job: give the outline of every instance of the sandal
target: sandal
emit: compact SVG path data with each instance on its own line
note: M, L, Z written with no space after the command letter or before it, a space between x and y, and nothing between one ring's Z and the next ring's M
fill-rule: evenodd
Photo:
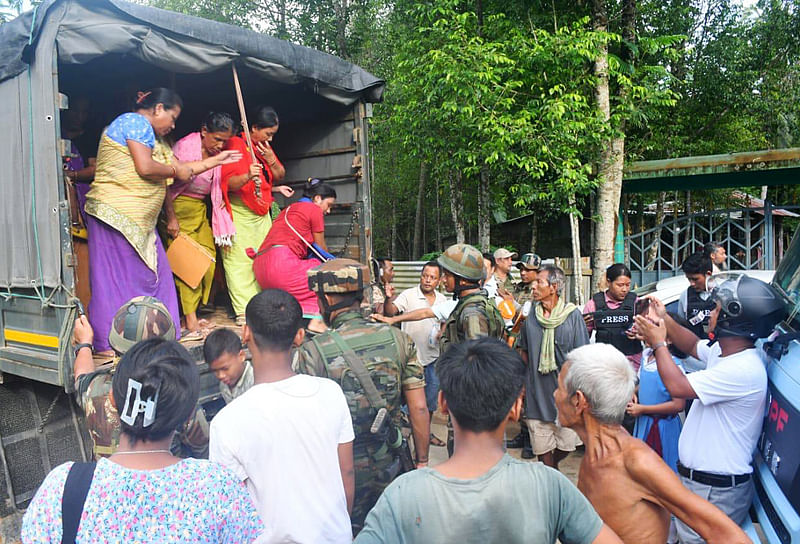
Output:
M205 336L202 330L190 331L186 330L184 334L183 332L179 341L180 343L184 343L197 341L201 341L205 339Z
M198 325L201 329L206 330L210 330L214 329L217 325L215 322L204 319L202 318L198 320Z
M432 433L431 432L429 441L431 446L442 447L446 445L446 443Z

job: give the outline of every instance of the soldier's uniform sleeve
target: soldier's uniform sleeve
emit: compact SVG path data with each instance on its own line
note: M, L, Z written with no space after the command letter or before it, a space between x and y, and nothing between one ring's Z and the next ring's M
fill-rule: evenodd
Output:
M398 351L404 362L404 367L401 381L403 390L411 390L425 387L424 369L418 358L416 347L412 339L406 334L397 330L395 335L397 342Z
M119 439L120 425L117 412L112 405L109 398L111 390L112 377L109 368L102 368L80 376L76 379L76 399L84 412L86 428L92 440L95 458L112 455L117 447Z
M76 399L82 410L86 413L89 402L89 388L91 381L96 375L94 372L83 374L77 377L75 381L75 385Z
M316 347L310 340L305 340L302 345L296 348L293 363L294 370L298 373L313 376L324 377L328 377L321 355Z
M373 311L378 305L385 303L385 297L382 290L376 285L373 285L371 290L372 300L372 307Z
M475 306L467 306L463 311L461 317L461 327L464 332L465 339L470 340L484 337L489 335L489 325L487 317Z

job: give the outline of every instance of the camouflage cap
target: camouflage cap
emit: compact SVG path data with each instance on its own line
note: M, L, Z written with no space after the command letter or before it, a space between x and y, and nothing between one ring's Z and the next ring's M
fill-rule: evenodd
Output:
M112 348L118 353L123 354L138 342L150 338L159 337L169 340L176 340L176 334L175 327L171 315L163 303L154 297L143 296L133 298L124 304L115 314L109 336L109 342Z
M370 284L370 274L367 266L355 260L343 258L336 258L328 261L312 269L308 270L307 275L309 289L314 292L331 293L345 293L361 291Z
M480 251L471 245L465 244L456 244L449 247L437 260L441 267L453 274L459 276L468 280L477 281L484 279L485 270L483 264L483 257Z
M518 269L537 270L541 267L541 258L537 255L533 253L526 253L521 257L520 262L516 265Z

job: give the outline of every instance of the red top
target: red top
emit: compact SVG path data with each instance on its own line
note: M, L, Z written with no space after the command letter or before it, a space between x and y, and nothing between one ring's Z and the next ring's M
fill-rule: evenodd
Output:
M273 175L271 169L260 154L255 152L256 160L262 165L261 182L261 198L255 198L255 184L254 180L249 180L238 190L233 192L239 195L245 205L255 213L262 216L269 213L272 201L272 191ZM249 149L245 138L241 135L229 138L225 147L226 150L239 150L243 157L236 163L222 165L221 178L223 197L229 213L231 212L228 188L228 180L232 177L249 173L249 168L252 161Z
M324 218L322 210L319 206L310 202L300 201L292 204L283 210L275 220L267 236L259 249L259 254L270 246L279 245L288 246L299 258L305 258L308 252L308 247L288 225L286 220L288 212L289 223L309 244L313 242L313 233L325 232Z

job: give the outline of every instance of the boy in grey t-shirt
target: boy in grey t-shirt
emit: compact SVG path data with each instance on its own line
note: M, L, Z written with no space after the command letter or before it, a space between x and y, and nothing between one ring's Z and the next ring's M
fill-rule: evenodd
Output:
M513 543L554 543L558 539L565 544L622 542L602 521L582 494L560 473L541 464L512 459L504 451L504 434L507 421L518 419L521 411L525 366L520 356L497 339L482 338L452 346L437 362L436 370L440 378L439 404L443 412L451 414L455 436L455 449L452 457L434 468L423 468L403 475L388 487L368 515L365 526L356 539L356 543L410 543L455 542L462 544L494 542Z

